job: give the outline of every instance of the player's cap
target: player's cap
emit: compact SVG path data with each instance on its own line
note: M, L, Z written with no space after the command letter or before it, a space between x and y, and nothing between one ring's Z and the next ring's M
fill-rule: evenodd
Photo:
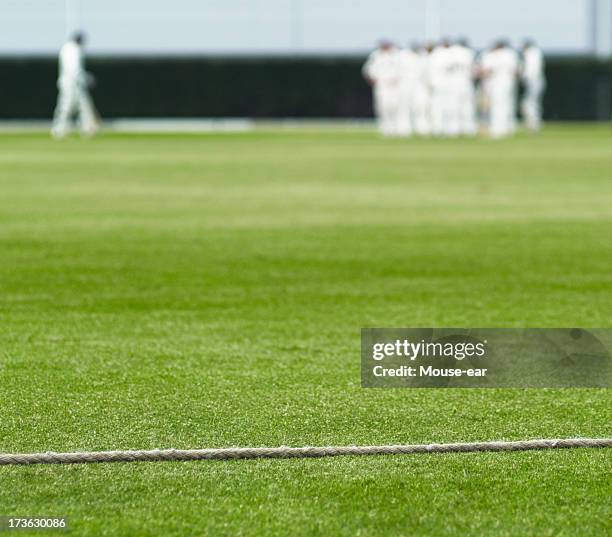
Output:
M73 33L71 39L78 44L82 44L86 41L86 36L84 32L79 30Z
M510 47L510 43L508 39L504 38L501 38L497 40L494 45L494 48L505 48Z
M382 38L378 40L378 46L381 48L387 48L394 47L395 43L390 39L386 38Z

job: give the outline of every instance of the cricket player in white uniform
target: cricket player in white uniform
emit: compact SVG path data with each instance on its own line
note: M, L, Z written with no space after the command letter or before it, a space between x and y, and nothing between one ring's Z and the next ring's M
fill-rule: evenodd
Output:
M363 67L362 71L364 76L373 89L374 108L378 121L379 129L383 136L389 137L402 135L402 126L400 114L401 101L402 57L398 48L389 41L382 41L378 49L371 54Z
M475 64L476 81L475 93L477 124L478 131L480 132L488 129L488 125L490 125L490 93L487 78L484 76L483 61L489 51L485 50L476 55Z
M410 48L406 48L399 52L401 59L401 80L400 84L401 92L400 98L399 121L399 136L410 136L414 130L414 119L413 108L415 91L419 83L421 62L418 52Z
M514 133L516 126L516 87L519 65L518 54L504 41L499 41L494 48L483 55L482 64L482 73L486 85L489 102L489 133L491 137L496 138L507 136Z
M449 41L445 40L435 47L431 55L430 64L430 73L432 89L432 131L434 135L451 136L455 136L459 133L458 128L456 102L456 96L453 90L452 69L453 71L453 56Z
M476 122L474 77L475 69L475 53L469 46L466 40L460 40L450 48L453 57L452 68L452 86L456 101L454 103L456 118L452 120L457 123L456 127L460 135L472 136L476 134L477 129Z
M91 76L84 70L84 59L83 48L85 39L84 34L77 32L69 41L62 46L59 55L58 99L54 115L52 134L55 138L62 138L69 132L72 116L76 113L78 117L80 129L83 134L89 136L94 135L98 127L97 115L92 101L88 91L88 87L91 81Z
M418 135L427 136L431 134L432 130L431 108L432 96L432 92L430 76L430 59L433 46L428 44L418 50L416 65L416 75L415 84L412 93L412 98L411 113L413 120L413 126L414 130Z
M541 127L541 106L542 98L546 85L544 70L544 59L542 51L536 46L534 42L527 40L523 46L523 59L521 75L524 86L524 96L521 104L522 114L527 128L533 132L537 132Z

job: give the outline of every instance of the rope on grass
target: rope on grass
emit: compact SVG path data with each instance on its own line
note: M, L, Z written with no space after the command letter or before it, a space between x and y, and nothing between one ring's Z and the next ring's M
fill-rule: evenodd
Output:
M462 443L366 446L293 447L257 447L179 450L174 449L162 450L107 451L95 452L57 453L52 452L23 454L0 453L0 465L61 464L115 462L137 462L216 460L226 460L272 458L309 458L354 455L386 455L479 452L492 452L561 449L566 448L612 448L612 438L589 439L583 438L574 439L544 439L513 441L476 442Z

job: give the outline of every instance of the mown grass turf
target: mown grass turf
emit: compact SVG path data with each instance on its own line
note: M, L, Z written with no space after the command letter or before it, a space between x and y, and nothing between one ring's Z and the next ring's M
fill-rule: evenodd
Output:
M0 135L0 323L0 451L13 452L280 445L373 444L612 435L609 390L365 390L359 386L359 331L362 326L611 326L612 301L612 149L609 126L557 126L536 137L522 135L508 141L382 141L369 131L268 131L242 134L142 136L102 135L98 140L53 142L44 135ZM0 468L0 515L68 515L74 535L578 535L602 535L611 529L611 455L605 450L575 450L559 452L293 460Z

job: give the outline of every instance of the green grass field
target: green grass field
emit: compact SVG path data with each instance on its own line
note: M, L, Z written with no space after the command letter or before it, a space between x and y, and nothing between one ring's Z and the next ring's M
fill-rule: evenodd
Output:
M14 452L250 446L408 443L612 435L612 393L593 389L537 390L370 390L360 388L360 327L369 326L611 327L612 308L612 140L610 126L550 126L543 134L506 140L383 141L370 131L315 130L196 135L106 135L94 140L51 141L46 134L0 135L0 451ZM565 451L218 462L109 464L74 466L0 467L0 515L65 515L75 535L344 535L349 536L436 535L603 535L612 530L612 457L606 449Z

